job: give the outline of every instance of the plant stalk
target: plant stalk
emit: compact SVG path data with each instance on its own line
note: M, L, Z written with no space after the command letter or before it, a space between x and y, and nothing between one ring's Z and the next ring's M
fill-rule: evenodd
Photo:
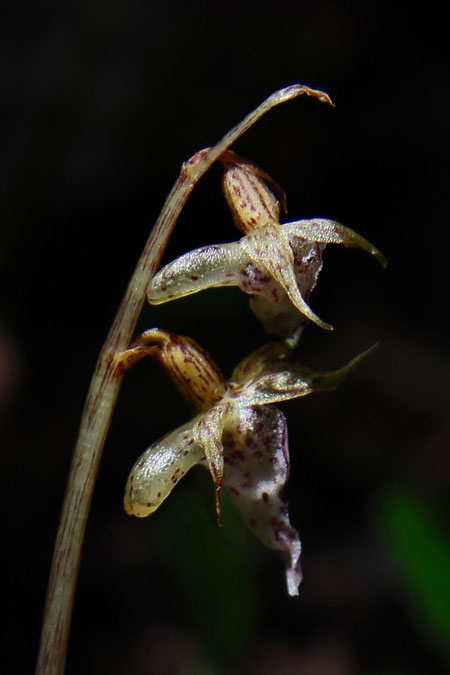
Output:
M44 613L40 646L36 670L36 675L60 675L64 673L71 618L83 542L88 514L103 448L124 372L119 356L128 347L145 298L149 283L156 270L178 217L196 183L222 153L226 150L263 115L274 106L302 94L314 97L331 104L329 97L325 93L300 85L293 85L274 93L230 131L213 147L199 152L182 165L180 174L172 189L154 226L128 286L127 290L100 354L87 396L71 466L56 539Z

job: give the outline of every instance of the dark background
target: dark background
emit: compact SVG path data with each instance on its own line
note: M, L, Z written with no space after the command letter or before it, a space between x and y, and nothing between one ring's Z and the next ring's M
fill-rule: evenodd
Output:
M448 301L448 32L447 22L428 3L419 10L406 3L308 2L147 2L91 0L87 2L16 2L1 9L0 289L0 441L3 508L3 673L27 673L33 670L54 537L81 410L97 355L146 239L183 160L215 141L274 90L297 81L330 92L336 109L302 97L273 110L237 143L236 150L264 167L287 191L290 220L316 216L335 218L374 242L389 259L385 273L363 252L330 246L311 307L336 328L332 335L309 326L298 356L315 369L335 368L379 339L381 347L338 391L284 404L290 430L291 474L288 489L292 521L302 537L304 579L298 600L286 597L282 565L275 555L252 540L226 506L224 527L217 537L193 478L188 476L154 517L143 521L124 516L122 492L132 463L149 444L188 418L188 410L154 363L144 363L126 378L106 446L89 519L68 656L67 673L191 674L414 675L447 673L449 625L448 550L444 535L450 472L448 394L450 367L446 337ZM139 328L156 325L193 336L208 349L227 375L241 358L264 342L265 336L247 308L247 298L235 289L217 289L158 308L145 307ZM220 191L220 170L215 166L194 191L174 233L165 260L202 244L238 238Z

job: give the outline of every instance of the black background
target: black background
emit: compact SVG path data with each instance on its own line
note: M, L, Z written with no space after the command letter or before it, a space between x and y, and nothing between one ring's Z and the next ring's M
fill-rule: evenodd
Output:
M336 218L376 244L389 260L385 273L365 253L330 246L311 307L336 328L332 335L309 326L298 354L306 364L321 369L336 367L380 339L380 349L339 391L283 405L289 424L292 468L288 491L292 519L302 536L304 577L299 600L286 599L282 568L274 554L253 544L251 561L258 602L253 634L239 647L214 651L195 619L196 585L189 577L165 522L178 516L169 505L148 521L133 521L122 512L122 492L130 467L146 446L186 419L189 412L154 364L144 364L126 378L106 447L89 520L68 659L67 673L297 673L329 675L445 672L445 662L418 626L375 524L377 499L385 490L409 488L445 514L444 494L449 482L448 382L450 373L446 335L448 303L448 84L447 23L429 4L419 10L403 3L311 2L136 2L91 0L87 2L17 2L1 9L0 275L0 414L3 520L5 673L32 673L55 531L82 406L97 355L146 239L183 160L215 141L274 90L298 81L329 92L336 109L302 97L274 109L235 145L238 152L264 167L288 192L289 220L317 216ZM247 308L247 298L235 289L218 289L159 308L145 307L139 328L156 325L193 336L212 354L226 374L266 338ZM202 244L238 238L220 191L220 170L214 166L193 193L172 237L165 260ZM188 479L174 493L181 509L196 485ZM207 621L212 624L220 610L211 594Z

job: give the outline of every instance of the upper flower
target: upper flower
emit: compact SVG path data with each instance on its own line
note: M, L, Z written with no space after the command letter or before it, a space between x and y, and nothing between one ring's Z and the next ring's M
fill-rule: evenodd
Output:
M135 464L128 479L124 501L126 513L144 518L154 512L185 473L196 464L208 467L216 487L216 508L220 518L219 492L221 487L225 489L252 531L266 546L279 552L285 561L287 585L289 595L297 595L301 577L299 562L301 547L297 531L290 524L287 505L281 494L289 474L289 456L286 419L272 404L277 402L303 396L313 392L334 389L366 354L359 356L341 369L317 374L292 359L293 341L282 341L268 344L247 357L237 366L228 383L206 352L192 340L156 328L145 332L131 348L122 354L122 362L128 366L148 354L157 358L196 413L192 420L167 435L148 449Z
M245 236L238 242L203 247L185 254L167 265L153 278L148 291L148 299L153 304L159 304L197 292L208 287L236 285L251 295L250 306L267 331L284 337L289 335L305 318L326 329L333 328L315 314L307 304L322 266L322 251L328 243L343 244L347 247L359 247L373 255L383 267L386 263L384 256L371 243L350 229L332 220L319 218L295 221L280 225L280 204L286 212L285 193L268 175L256 166L228 151L221 158L225 168L222 186L236 224Z

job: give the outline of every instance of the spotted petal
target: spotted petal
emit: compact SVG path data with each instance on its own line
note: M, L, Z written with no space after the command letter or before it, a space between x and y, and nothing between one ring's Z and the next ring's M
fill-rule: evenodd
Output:
M124 503L126 513L139 517L146 517L155 511L169 494L180 479L195 464L200 462L205 454L204 449L194 442L193 427L199 417L171 432L148 449L135 464L128 479L125 492Z
M241 271L248 259L244 250L240 247L239 242L226 244L207 246L186 253L165 266L152 280L148 292L148 299L151 304L159 304L195 293L210 287L238 285Z
M288 592L291 596L298 595L298 589L302 576L299 564L301 546L297 531L290 525L287 504L280 495L287 480L289 471L289 459L287 437L287 427L284 415L271 405L263 408L237 408L227 419L223 437L225 469L223 481L223 486L240 512L243 519L255 535L265 546L280 553L286 564L286 576Z

